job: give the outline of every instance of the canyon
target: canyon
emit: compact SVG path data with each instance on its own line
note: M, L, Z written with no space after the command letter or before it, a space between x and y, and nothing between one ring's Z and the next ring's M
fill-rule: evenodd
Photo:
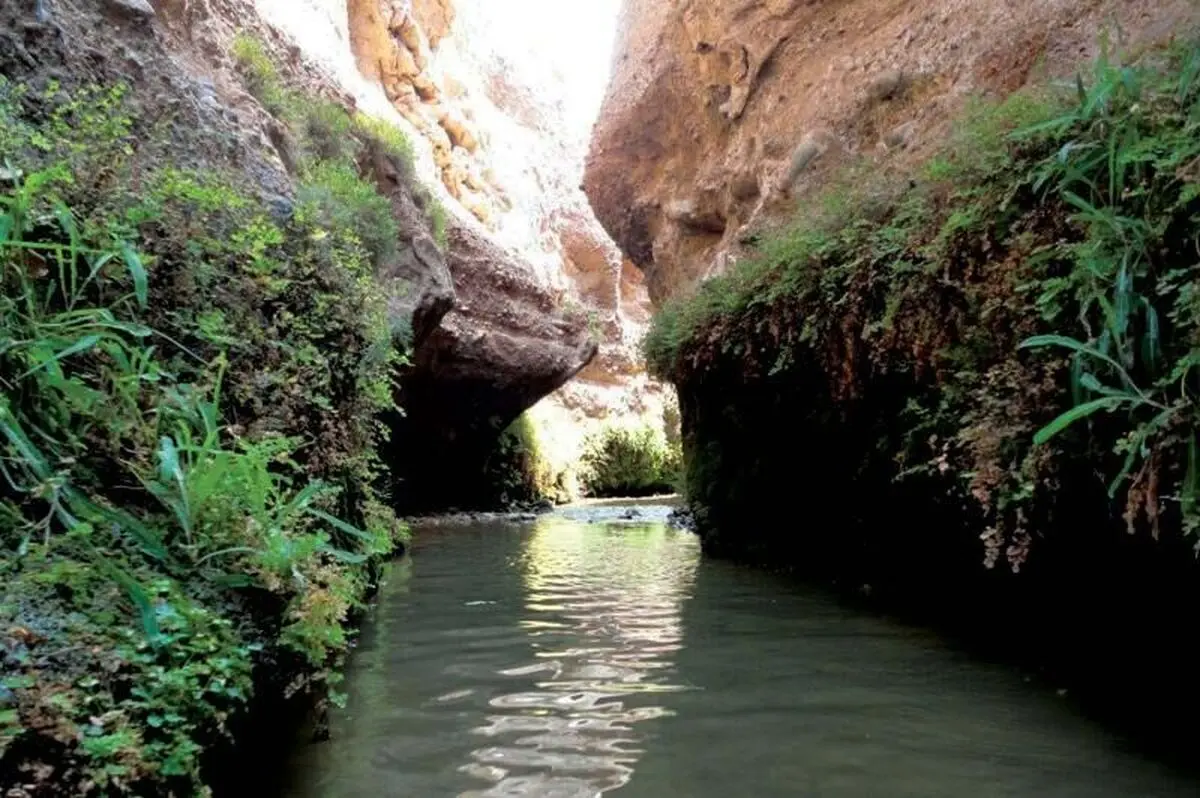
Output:
M295 728L325 738L358 624L394 575L385 605L407 613L412 523L434 540L423 589L438 608L422 641L385 654L428 658L430 684L454 682L480 648L462 639L509 627L514 663L488 665L486 678L529 677L555 712L582 695L622 696L641 680L703 718L710 701L670 669L703 634L819 584L823 598L767 612L776 674L807 657L806 627L831 640L877 615L933 626L969 650L1017 667L1154 746L1195 750L1190 721L1200 710L1187 641L1200 582L1194 535L1200 526L1197 221L1200 215L1200 21L1193 0L934 0L596 0L0 0L0 647L0 791L8 796L237 794L254 790L229 763L268 761ZM580 496L580 460L596 433L618 425L664 436L652 479L609 482L648 493L683 482L682 507L587 504L537 517L475 510L539 510ZM525 773L461 735L470 775L500 785L591 788L561 776L534 736ZM448 685L436 699L404 684L409 700L446 707L445 721L496 709L488 696ZM648 665L587 660L604 635L650 644ZM591 719L538 711L497 720L523 736ZM550 625L580 661L576 680L532 640ZM760 663L741 632L707 650L718 664ZM906 630L891 651L923 678L928 642ZM832 658L841 679L869 669L852 637ZM622 760L603 790L637 783ZM749 560L798 581L713 562ZM788 721L807 728L811 706L795 705ZM836 712L832 749L851 750ZM755 701L774 712L773 675ZM947 705L946 723L969 722L972 713ZM667 702L637 720L669 718ZM754 697L723 684L720 698Z

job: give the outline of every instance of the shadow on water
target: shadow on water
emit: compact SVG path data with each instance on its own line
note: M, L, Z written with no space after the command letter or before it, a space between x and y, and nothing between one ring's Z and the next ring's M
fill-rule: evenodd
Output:
M286 796L342 798L365 796L580 798L613 792L625 796L810 796L824 798L879 796L1050 796L1066 798L1197 795L1196 783L1135 755L1048 692L1034 690L1011 669L979 662L942 644L936 636L864 614L770 574L701 558L695 537L662 524L667 509L606 506L573 510L526 523L486 522L424 531L411 560L396 565L347 673L348 708L333 717L331 741L299 749L290 768Z

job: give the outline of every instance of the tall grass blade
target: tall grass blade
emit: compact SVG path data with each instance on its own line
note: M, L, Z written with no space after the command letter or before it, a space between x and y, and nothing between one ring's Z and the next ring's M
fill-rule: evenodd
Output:
M354 538L365 541L371 541L374 539L368 533L349 524L342 520L323 511L313 508L308 508L306 512L311 515L335 528L337 530Z
M148 304L148 275L139 255L129 243L121 243L121 251L123 258L134 284L135 295L140 306L145 309Z
M66 359L75 355L90 351L96 347L102 340L102 336L93 334L80 339L70 346L53 354L52 356L23 373L18 379L23 380L44 369L48 369Z
M16 451L25 467L41 480L48 480L52 474L52 469L48 460L27 436L10 410L6 399L0 397L0 428Z
M1037 432L1034 438L1036 446L1045 444L1074 423L1102 410L1114 410L1130 400L1125 397L1103 397L1075 407L1065 412Z

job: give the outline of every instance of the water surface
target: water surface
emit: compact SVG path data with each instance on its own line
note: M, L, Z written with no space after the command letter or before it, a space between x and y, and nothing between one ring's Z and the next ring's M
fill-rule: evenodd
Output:
M1200 795L1198 785L1134 754L1100 727L1074 715L1064 701L1006 668L977 662L926 633L846 609L831 598L766 573L701 558L696 537L663 524L665 508L575 510L525 522L486 521L421 530L413 556L393 569L347 673L348 707L333 718L332 740L298 752L287 794L299 798L532 796L537 798L799 796L818 798L1150 798Z

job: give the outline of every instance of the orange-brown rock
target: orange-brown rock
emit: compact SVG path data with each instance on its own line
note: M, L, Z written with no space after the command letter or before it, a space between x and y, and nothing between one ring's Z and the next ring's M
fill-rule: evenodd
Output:
M412 13L417 23L426 36L431 47L436 47L443 38L449 34L456 18L456 11L453 0L413 0L412 5Z
M833 167L847 158L868 153L883 160L913 158L938 137L954 112L970 94L1009 93L1036 75L1068 73L1096 52L1102 30L1109 29L1129 47L1170 35L1178 21L1195 17L1195 4L1187 0L933 0L917 3L898 0L625 0L611 84L594 133L584 186L600 220L626 253L647 274L650 293L657 300L687 289L741 255L738 242L746 228L791 211Z

